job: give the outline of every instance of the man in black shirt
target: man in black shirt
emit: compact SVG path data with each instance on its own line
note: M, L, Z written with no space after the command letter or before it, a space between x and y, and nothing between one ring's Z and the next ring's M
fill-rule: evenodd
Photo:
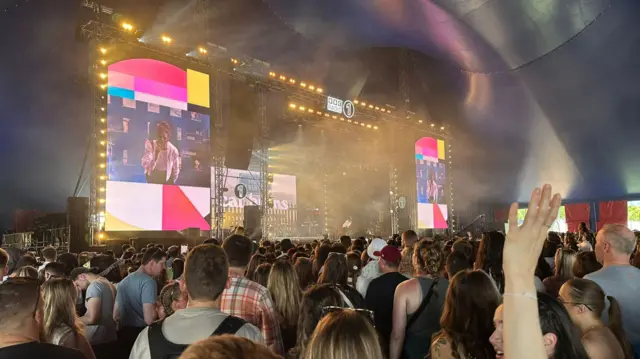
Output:
M376 328L379 332L384 352L388 352L389 341L392 329L392 316L395 291L397 286L408 278L398 272L398 268L400 264L402 257L400 250L396 246L387 245L381 251L373 253L380 258L378 265L382 275L372 281L369 285L365 299L366 308L374 312L374 319Z
M78 351L55 345L40 342L40 335L42 331L43 315L43 301L40 291L40 286L36 280L22 279L15 279L11 278L0 285L0 359L29 359L36 358L59 359L85 359L83 354Z

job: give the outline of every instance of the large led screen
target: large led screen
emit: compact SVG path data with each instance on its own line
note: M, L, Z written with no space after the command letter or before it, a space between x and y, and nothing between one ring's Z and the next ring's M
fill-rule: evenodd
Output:
M444 229L448 228L447 217L448 219L446 181L447 183L445 159L446 161L445 141L429 137L425 137L418 140L415 144L415 155L417 186L417 206L418 228L425 229Z
M107 146L107 160L108 179L106 189L106 210L105 227L106 231L159 230L182 230L188 228L199 228L206 231L211 227L205 219L210 211L210 128L209 105L209 75L156 60L138 58L121 61L110 65L108 69Z
M224 186L225 190L224 195L224 208L243 208L246 206L261 204L260 188L260 178L258 172L233 169L225 169ZM296 204L296 176L273 174L273 181L269 186L269 190L274 202L274 209L285 210L295 208ZM212 173L212 181L211 186L215 189L215 177Z

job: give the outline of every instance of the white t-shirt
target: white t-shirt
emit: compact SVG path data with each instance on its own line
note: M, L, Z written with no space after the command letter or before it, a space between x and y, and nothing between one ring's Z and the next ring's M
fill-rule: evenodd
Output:
M162 333L166 340L179 345L189 345L193 343L210 337L211 335L228 315L217 309L211 308L186 308L175 312L174 314L166 318L162 325ZM149 327L146 327L139 335L130 354L129 359L151 359L148 336ZM261 333L258 328L251 324L247 323L236 332L235 336L243 337L264 345L264 341Z
M580 252L588 252L593 251L593 247L592 247L591 243L585 240L585 241L580 242L577 246Z

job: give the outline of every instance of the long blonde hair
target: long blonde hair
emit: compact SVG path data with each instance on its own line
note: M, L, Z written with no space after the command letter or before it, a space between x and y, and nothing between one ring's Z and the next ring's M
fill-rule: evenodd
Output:
M276 311L282 318L282 324L286 326L292 327L296 326L300 312L300 305L302 296L302 292L296 272L289 261L279 260L272 265L269 275L267 287L273 299Z
M352 310L346 309L342 311L330 313L321 320L318 324L311 340L307 347L304 359L349 359L353 358L384 359L377 333L374 328L364 316Z
M45 337L51 339L56 329L64 325L70 328L75 337L83 333L83 328L77 317L75 309L75 305L77 297L77 290L73 282L69 279L51 279L43 284L44 316L44 331Z
M558 248L556 252L554 261L555 263L554 274L559 277L563 280L568 280L573 278L572 269L574 263L576 258L576 253L574 250L565 248Z

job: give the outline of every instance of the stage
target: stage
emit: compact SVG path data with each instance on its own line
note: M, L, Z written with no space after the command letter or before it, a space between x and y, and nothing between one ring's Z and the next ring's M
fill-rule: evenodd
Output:
M194 229L219 239L231 227L244 226L255 238L308 238L337 237L343 234L387 237L400 230L421 228L444 229L453 213L451 178L447 170L451 161L451 137L444 127L438 128L412 116L409 112L397 116L397 106L340 97L316 83L274 70L275 66L243 55L233 55L214 44L201 45L177 44L167 35L154 39L147 37L142 41L117 25L89 20L81 31L89 41L94 73L94 154L98 164L93 174L90 208L92 233L96 243L130 233Z

